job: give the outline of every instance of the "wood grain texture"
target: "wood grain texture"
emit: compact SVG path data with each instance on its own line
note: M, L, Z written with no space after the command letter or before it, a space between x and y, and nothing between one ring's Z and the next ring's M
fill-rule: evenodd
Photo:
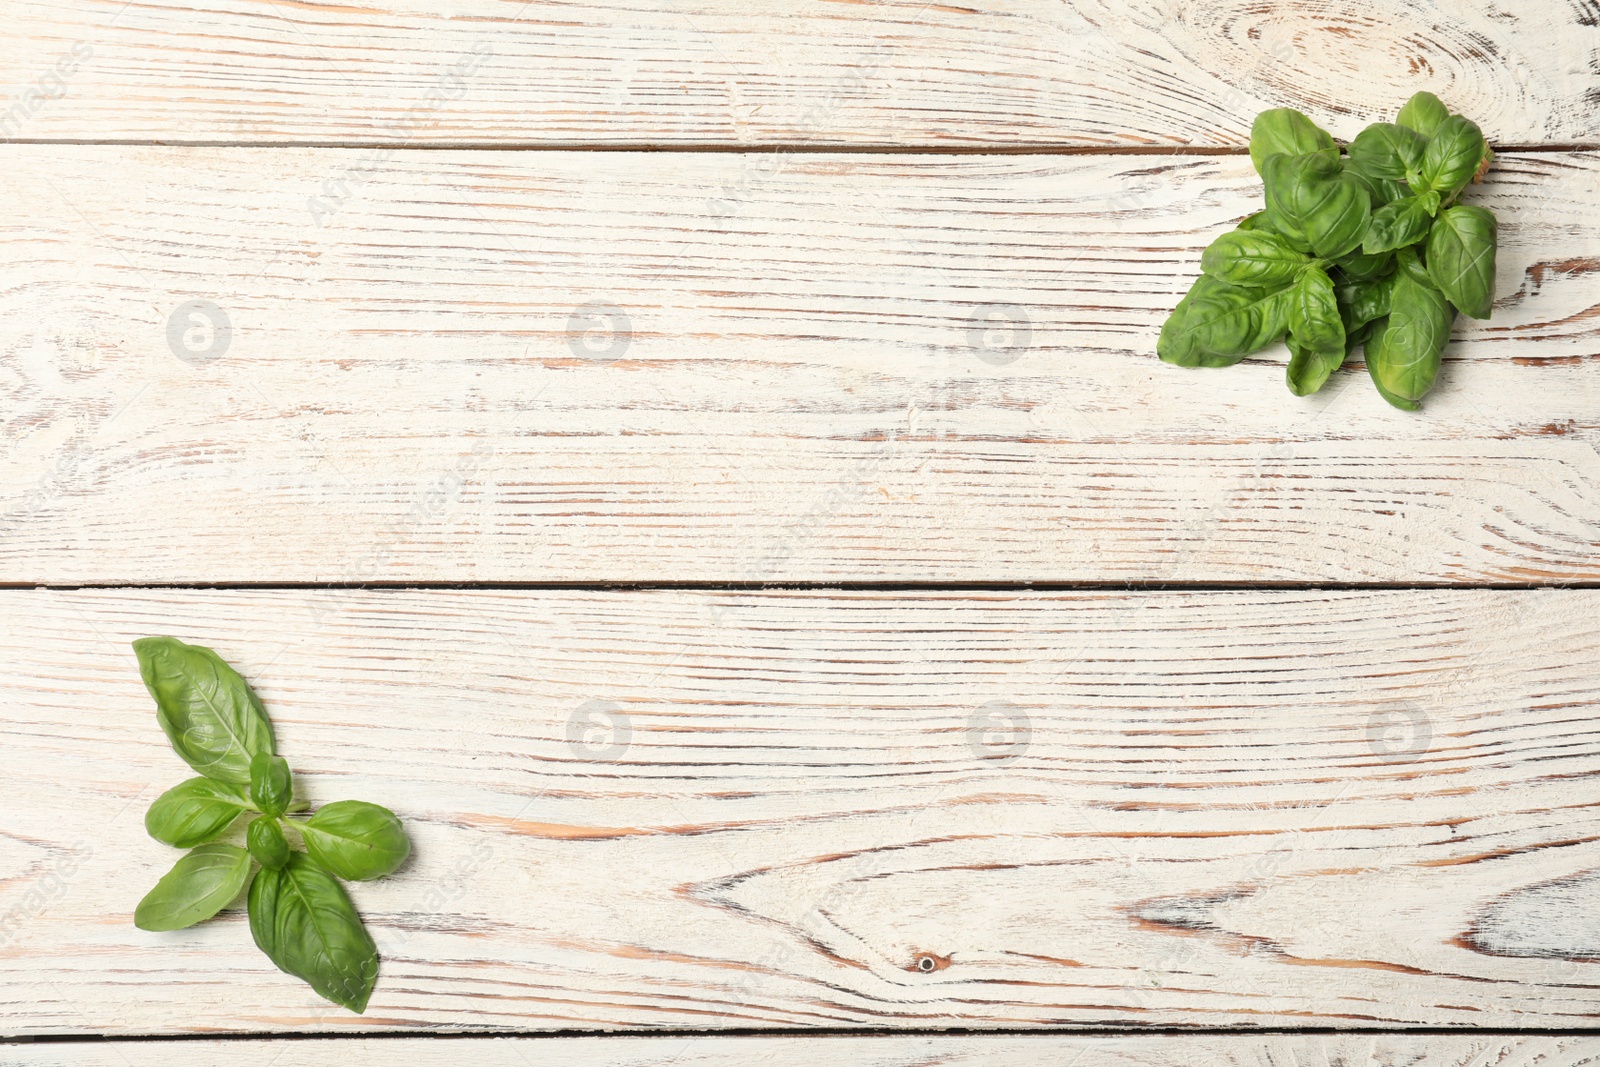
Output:
M1257 205L1261 188L1243 157L866 158L857 156L396 152L380 165L363 151L12 146L0 235L0 401L11 456L0 476L0 579L12 582L790 580L1563 581L1600 579L1600 430L1599 153L1506 156L1474 198L1500 215L1499 305L1491 323L1463 320L1422 415L1390 410L1354 363L1312 400L1287 394L1281 348L1226 370L1181 370L1155 359L1157 328L1196 272L1202 246ZM199 299L221 309L231 333L184 307Z
M1592 1037L1482 1037L1466 1035L1309 1035L1303 1036L1169 1035L1162 1036L910 1037L638 1037L405 1039L338 1038L289 1044L265 1040L116 1042L0 1048L0 1064L13 1067L174 1067L225 1062L234 1067L436 1067L452 1067L465 1061L481 1067L745 1067L814 1067L817 1063L845 1067L1122 1067L1304 1067L1308 1064L1398 1067L1582 1067L1600 1058L1600 1040Z
M1594 143L1600 136L1594 92L1600 61L1600 11L1591 0L1359 0L1335 4L1267 0L1006 0L967 7L916 0L799 0L772 9L735 0L540 0L457 0L447 5L391 0L352 6L225 0L199 5L178 0L9 0L0 11L0 63L9 83L0 136L9 138L514 144L769 144L965 146L1033 144L1120 146L1243 144L1253 115L1265 107L1297 105L1346 138L1423 87L1436 91L1502 143Z
M1600 592L1441 591L1004 594L162 591L7 592L0 596L0 723L8 753L0 793L0 1034L659 1028L1101 1026L1584 1027L1600 1012L1600 964L1592 953L1600 848L1597 814ZM308 800L366 799L398 810L414 837L414 858L397 876L352 890L385 958L366 1016L331 1007L259 956L237 911L187 931L155 936L132 927L132 906L175 857L141 833L141 811L186 774L158 731L127 641L163 631L212 645L257 685Z

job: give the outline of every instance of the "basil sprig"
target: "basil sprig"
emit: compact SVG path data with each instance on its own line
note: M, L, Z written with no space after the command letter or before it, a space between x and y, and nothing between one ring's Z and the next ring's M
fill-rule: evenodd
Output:
M1366 365L1379 394L1397 408L1415 411L1436 378L1456 311L1487 320L1493 306L1497 226L1492 212L1456 202L1468 183L1480 180L1494 157L1478 127L1423 91L1402 106L1395 123L1373 123L1349 144L1345 153L1305 115L1288 107L1261 112L1252 128L1250 156L1264 183L1265 207L1213 241L1200 258L1202 273L1164 324L1156 348L1162 360L1182 366L1228 366L1273 343L1285 340L1290 354L1286 379L1294 395L1314 394L1358 347L1364 347Z
M263 706L244 680L212 651L167 637L149 637L133 642L144 680L157 705L157 718L179 756L204 776L177 784L157 798L146 815L146 830L158 841L190 850L136 906L135 925L151 932L181 929L214 916L248 889L247 908L254 942L280 969L307 982L320 995L355 1012L364 1012L377 976L379 953L338 879L367 880L395 872L410 854L410 843L398 818L388 809L354 800L327 804L300 823L286 818L310 807L293 799L293 778L286 761L276 754L272 728ZM215 840L248 814L243 847ZM297 832L307 851L293 850L286 829Z

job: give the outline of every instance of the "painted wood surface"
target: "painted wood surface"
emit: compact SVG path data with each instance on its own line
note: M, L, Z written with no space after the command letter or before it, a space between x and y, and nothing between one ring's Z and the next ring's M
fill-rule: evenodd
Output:
M437 1041L343 1038L301 1042L254 1040L192 1040L0 1047L0 1064L17 1067L174 1067L225 1062L238 1067L285 1067L302 1064L335 1067L451 1067L467 1061L479 1067L670 1067L814 1067L817 1063L847 1067L1108 1067L1290 1067L1354 1065L1378 1067L1581 1067L1600 1057L1600 1040L1593 1037L1394 1035L1246 1036L1242 1035L914 1037L686 1037L470 1038Z
M1260 186L1244 157L929 157L572 153L342 151L12 146L4 173L0 401L10 447L0 514L0 577L9 582L1026 580L1563 582L1600 580L1600 456L1597 452L1600 153L1508 154L1474 197L1500 215L1499 303L1492 322L1460 321L1437 388L1419 415L1389 409L1354 363L1312 400L1286 392L1281 348L1222 371L1162 365L1153 352L1160 323L1191 280L1203 245L1258 204Z
M1011 146L1026 145L1136 146L1242 144L1256 111L1297 105L1346 138L1425 87L1481 122L1494 140L1512 144L1594 144L1600 135L1593 93L1600 61L1600 10L1592 0L1356 0L1337 4L1268 0L1010 0L967 6L912 0L798 0L774 8L735 0L571 0L567 2L382 0L357 6L225 0L200 5L178 0L9 0L0 10L0 68L8 76L0 137L35 139L551 144Z
M1600 1012L1600 834L1597 823L1600 591L1162 592L1093 594L15 590L0 595L0 725L8 750L0 788L0 1032L12 1034L828 1027L1584 1027ZM240 913L160 936L135 929L131 909L177 854L142 834L141 813L157 794L189 775L161 737L127 642L163 631L213 646L257 686L308 801L362 798L399 811L415 839L414 859L394 877L352 888L385 961L366 1016L327 1005L256 952Z

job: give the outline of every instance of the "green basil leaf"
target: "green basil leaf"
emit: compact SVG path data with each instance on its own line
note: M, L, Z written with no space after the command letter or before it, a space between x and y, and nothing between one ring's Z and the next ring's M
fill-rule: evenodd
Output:
M1458 115L1452 115L1438 126L1428 143L1418 170L1423 189L1435 191L1447 198L1460 191L1473 178L1484 161L1487 145L1479 127L1470 120Z
M287 864L280 869L261 869L251 887L248 902L250 928L256 944L280 970L306 981L321 997L363 1014L377 977L378 950L338 881L303 853L291 852Z
M1346 357L1347 349L1343 343L1328 351L1308 347L1299 343L1291 334L1286 340L1291 356L1286 373L1287 384L1295 396L1308 396L1320 390L1332 373L1342 365Z
M1442 123L1451 116L1448 108L1432 93L1425 91L1418 91L1400 110L1397 117L1397 124L1413 130L1425 137L1431 137Z
M1342 363L1345 338L1345 331L1332 281L1322 269L1312 265L1303 271L1293 287L1289 301L1287 323L1289 334L1301 347L1321 352L1338 351Z
M1358 164L1353 161L1345 160L1344 172L1359 180L1368 193L1371 205L1375 209L1409 194L1406 186L1403 182L1379 177L1369 174Z
M250 761L258 753L275 752L272 727L264 709L246 682L210 649L185 644L171 637L150 637L133 642L145 685L157 703L157 718L177 754L203 776L234 784L248 786Z
M1346 334L1390 314L1393 286L1398 273L1392 273L1382 278L1348 284L1337 291Z
M1253 123L1250 144L1250 154L1257 173L1265 176L1265 160L1276 153L1294 156L1321 151L1331 151L1336 157L1337 148L1331 136L1319 128L1304 114L1292 108L1279 108L1260 112Z
M285 836L274 818L269 816L252 820L247 830L247 846L251 856L265 868L276 870L281 868L287 863L290 850Z
M1308 256L1292 248L1281 236L1266 230L1234 230L1219 236L1202 254L1201 265L1204 272L1225 281L1246 286L1277 287L1293 282L1298 272L1311 261Z
M1339 158L1321 153L1311 153L1297 156L1272 155L1266 161L1265 187L1268 210L1304 235L1314 253L1320 258L1333 259L1348 253L1360 245L1370 218L1370 197L1361 180L1343 171Z
M1408 173L1417 171L1429 140L1414 130L1402 125L1387 123L1376 123L1363 130L1347 147L1349 159L1366 175L1395 182L1404 181Z
M1438 194L1431 192L1418 196L1409 196L1385 205L1374 212L1362 244L1362 252L1369 255L1380 254L1417 243L1426 236L1438 205Z
M134 916L136 926L147 931L166 931L184 928L211 917L236 898L249 879L251 867L249 853L244 849L224 844L209 844L196 848L180 859L175 865L138 904Z
M259 752L252 759L250 767L250 796L257 808L268 816L281 816L292 802L292 777L286 760L281 757Z
M1396 274L1391 300L1391 313L1375 327L1365 346L1368 370L1384 397L1396 406L1411 410L1433 385L1440 366L1442 349L1448 340L1454 313L1442 293L1430 284L1419 283L1408 272Z
M1289 286L1274 290L1233 285L1202 274L1162 330L1157 352L1164 361L1188 367L1219 367L1232 365L1248 355L1282 338L1287 326Z
M1357 251L1335 259L1333 264L1347 280L1354 282L1373 280L1392 273L1394 269L1394 258L1391 252L1369 254Z
M380 806L358 801L339 801L320 808L300 829L308 852L319 863L340 877L349 880L368 880L392 873L401 866L410 853L410 843L399 820L392 812Z
M161 842L180 848L191 848L209 841L225 831L246 808L246 802L225 784L202 777L188 780L168 790L156 799L145 814L145 826L150 836Z
M1429 232L1426 247L1426 268L1430 277L1449 300L1468 316L1481 319L1489 319L1493 306L1497 240L1497 222L1492 212L1476 206L1457 205L1442 212Z

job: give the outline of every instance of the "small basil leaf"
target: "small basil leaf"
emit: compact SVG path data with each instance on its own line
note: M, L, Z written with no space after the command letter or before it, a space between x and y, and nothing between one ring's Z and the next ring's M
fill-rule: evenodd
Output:
M1428 235L1426 247L1426 269L1432 280L1452 303L1470 317L1489 319L1493 306L1497 236L1497 223L1493 213L1476 206L1458 205L1445 210L1434 223Z
M1338 258L1332 263L1351 282L1367 281L1382 277L1392 272L1394 268L1394 258L1392 253L1367 254L1358 250Z
M1344 171L1338 157L1320 153L1311 153L1297 156L1272 155L1266 161L1265 188L1268 210L1304 235L1314 253L1320 258L1333 259L1348 253L1360 245L1370 218L1370 197L1360 180Z
M286 760L281 757L259 752L253 757L250 767L250 797L260 811L274 817L282 815L292 801L292 777Z
M1337 293L1344 324L1348 333L1388 315L1390 311L1394 281L1399 276L1395 273L1381 278L1349 284L1340 288Z
M194 849L181 859L138 904L134 916L135 925L147 931L166 931L184 928L211 917L236 898L248 880L251 870L249 853L244 849L224 844L208 844Z
M1375 327L1365 346L1368 370L1384 397L1396 406L1411 410L1432 386L1439 370L1442 349L1447 341L1454 314L1442 293L1430 284L1419 283L1409 273L1400 272L1395 279L1389 316Z
M157 718L177 754L203 776L238 785L248 785L250 761L258 753L275 751L272 729L265 710L246 682L210 649L185 644L171 637L150 637L133 642L144 682L157 704Z
M1330 151L1337 156L1337 148L1331 136L1319 128L1304 114L1292 108L1279 108L1260 112L1253 123L1250 144L1250 153L1255 169L1264 176L1265 160L1276 153L1295 156L1318 151Z
M1372 256L1414 244L1426 236L1438 203L1437 194L1431 192L1422 196L1409 196L1385 205L1374 212L1362 244L1362 252Z
M1425 91L1419 91L1399 110L1396 123L1415 131L1426 138L1431 137L1442 123L1451 116L1448 108L1432 93Z
M281 868L287 863L290 850L280 827L272 817L255 818L249 825L246 837L248 850L253 858L265 868L276 870Z
M1426 138L1414 130L1402 125L1387 123L1376 123L1363 130L1347 147L1349 159L1365 174L1372 177L1397 182L1404 181L1408 172L1417 170L1428 142Z
M260 871L251 887L248 902L250 928L256 944L280 970L306 981L318 994L359 1014L364 1012L377 976L378 956L375 945L338 881L303 853L291 852L285 867Z
M322 807L300 828L308 853L319 863L340 877L349 880L366 880L384 876L398 869L410 853L409 841L399 820L392 812L380 806L358 801L340 801Z
M1452 115L1439 125L1427 144L1418 172L1424 189L1435 191L1447 198L1460 191L1474 176L1485 159L1486 143L1481 131L1476 124L1462 116Z
M246 802L225 784L202 777L188 780L166 791L154 801L145 816L145 826L150 836L161 842L180 848L191 848L209 841L227 829L246 808Z
M1329 350L1312 349L1299 343L1291 334L1286 340L1291 356L1286 372L1287 383L1292 393L1297 396L1308 396L1320 390L1332 373L1342 365L1346 357L1347 349L1342 343L1336 348Z
M1358 164L1350 160L1345 161L1344 172L1359 180L1368 193L1370 202L1375 209L1409 194L1406 185L1401 181L1392 180L1375 176L1367 172Z
M1224 281L1247 286L1277 287L1292 282L1298 273L1310 260L1308 256L1293 249L1280 235L1264 230L1251 231L1235 230L1220 235L1202 254L1201 265L1203 271Z
M1312 266L1303 271L1294 285L1289 301L1287 323L1290 336L1301 347L1319 352L1338 352L1341 363L1344 354L1345 331L1333 284L1328 275L1318 267Z

